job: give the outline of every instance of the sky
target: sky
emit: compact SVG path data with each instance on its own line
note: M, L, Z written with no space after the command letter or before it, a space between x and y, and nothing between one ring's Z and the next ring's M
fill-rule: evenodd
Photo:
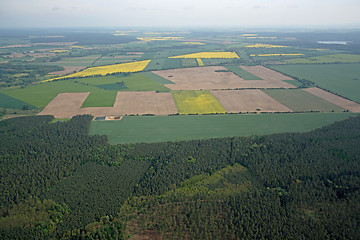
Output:
M19 0L0 0L0 28L45 27L115 27L119 26L126 27L244 27L291 27L295 26L304 27L326 27L339 26L360 27L360 0L354 0L149 0Z

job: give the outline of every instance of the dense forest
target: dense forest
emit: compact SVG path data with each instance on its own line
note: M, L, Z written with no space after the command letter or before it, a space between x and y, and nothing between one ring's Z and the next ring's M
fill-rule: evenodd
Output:
M53 116L41 116L17 118L0 121L0 186L2 194L0 200L0 239L124 239L144 237L151 239L360 239L360 120L358 116L306 133L279 134L259 137L241 137L164 143L109 145L106 136L88 136L88 130L92 116L84 115L75 117L68 122L51 123Z

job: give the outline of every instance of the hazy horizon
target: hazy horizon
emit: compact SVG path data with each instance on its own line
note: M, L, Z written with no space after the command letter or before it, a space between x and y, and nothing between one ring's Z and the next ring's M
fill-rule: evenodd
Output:
M225 0L221 1L207 0L200 0L196 1L184 0L180 2L160 0L147 1L143 0L132 1L98 0L19 0L1 0L0 5L0 28L57 28L80 27L162 27L166 28L173 27L191 27L196 28L200 27L211 28L223 27L234 28L278 28L282 27L315 28L338 28L343 27L356 28L360 27L360 18L357 14L360 10L360 2L356 0L320 0L316 1L308 0L256 0L252 1L236 0Z

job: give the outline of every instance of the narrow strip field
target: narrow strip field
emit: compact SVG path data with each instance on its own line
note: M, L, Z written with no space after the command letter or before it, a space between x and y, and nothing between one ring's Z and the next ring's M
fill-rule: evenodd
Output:
M225 110L212 94L208 91L173 91L172 93L177 107L180 114L206 114L221 113L225 113Z
M203 139L222 137L262 135L290 132L305 132L348 118L357 114L351 113L306 113L304 114L290 113L284 114L249 114L245 115L241 114L232 115L194 116L153 116L145 117L139 116L125 117L120 121L92 121L90 128L90 134L107 135L111 144L146 142L158 142Z

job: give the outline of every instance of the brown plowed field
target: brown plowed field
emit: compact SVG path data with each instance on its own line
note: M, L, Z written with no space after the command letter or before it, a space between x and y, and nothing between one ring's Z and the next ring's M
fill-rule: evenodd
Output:
M294 86L281 80L290 80L292 79L274 71L261 66L255 68L251 68L252 73L256 76L256 69L260 74L258 76L264 80L245 80L230 72L216 72L216 70L226 70L226 68L219 66L210 66L206 67L184 68L159 71L154 71L152 72L175 83L164 85L173 90L213 90L226 89L249 88L294 88Z
M142 92L118 92L114 105L114 108L120 110L122 114L148 114L163 115L174 114L178 112L174 101L171 93Z
M63 66L64 70L60 71L52 72L48 73L51 75L61 75L70 74L74 72L77 72L81 70L86 68L86 66Z
M270 69L263 66L239 66L246 71L267 81L276 81L289 80L293 80L292 78L275 71Z
M323 99L336 105L355 113L360 113L360 104L357 103L346 99L326 91L319 88L313 87L315 88L308 88L303 90L305 91Z
M70 118L76 115L83 114L90 114L96 117L99 116L109 116L113 115L118 116L128 114L149 114L162 115L175 114L179 111L177 109L171 93L141 92L118 92L115 102L113 107L98 107L80 108L90 93L59 93L38 115L54 115L55 118Z
M211 91L211 92L224 108L228 113L251 112L291 112L291 110L287 107L282 104L269 96L260 90L256 89L250 89L248 90L235 90L215 91Z
M41 112L37 115L52 115L56 118L69 118L76 115L81 114L85 114L80 111L83 103L86 99L90 93L88 92L84 92L86 93L59 93Z

